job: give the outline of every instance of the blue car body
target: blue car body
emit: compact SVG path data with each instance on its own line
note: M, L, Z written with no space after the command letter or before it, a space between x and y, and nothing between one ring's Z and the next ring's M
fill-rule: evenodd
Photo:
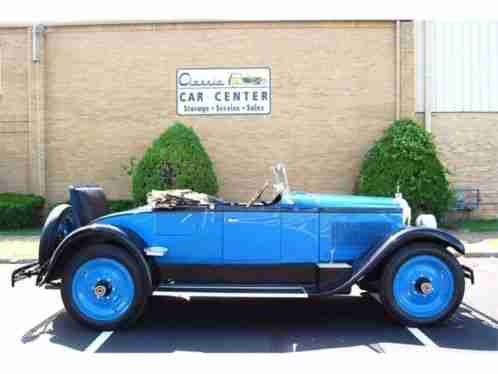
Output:
M61 288L65 305L71 315L86 325L101 329L115 328L135 319L142 311L147 297L151 295L194 297L319 297L349 293L354 284L367 291L379 293L389 313L404 323L425 324L441 321L452 314L462 300L465 276L473 281L473 270L459 264L447 248L465 254L464 244L452 235L436 228L410 225L410 207L399 195L394 198L295 192L289 190L284 167L275 168L274 199L269 202L259 200L264 188L248 203L232 202L214 198L207 204L181 204L164 209L151 204L120 213L105 214L105 196L99 187L70 188L70 203L58 206L49 214L41 236L38 262L18 268L12 275L12 283L35 275L37 285Z
M325 194L312 194L298 192L283 196L282 200L270 207L241 208L218 203L214 208L178 210L174 211L154 210L147 206L98 218L95 223L130 228L144 240L146 247L161 247L167 249L166 255L153 258L159 264L276 264L346 262L351 264L369 249L377 245L390 235L406 227L402 221L402 211L395 199Z

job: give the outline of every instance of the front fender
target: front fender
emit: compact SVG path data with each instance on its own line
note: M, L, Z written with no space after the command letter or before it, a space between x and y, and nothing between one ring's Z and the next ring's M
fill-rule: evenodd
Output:
M465 249L464 245L458 238L447 232L436 229L424 227L408 227L393 234L382 242L370 250L353 264L353 271L351 276L346 282L332 290L325 291L324 295L334 294L344 288L351 286L377 267L382 261L397 250L412 242L421 241L433 242L445 247L451 247L461 254L465 255Z
M86 243L94 243L99 242L112 243L116 244L125 250L137 260L138 264L142 265L146 275L150 289L152 289L152 279L151 270L145 258L143 251L143 245L135 235L120 228L112 225L94 223L77 229L64 238L54 251L46 267L45 274L39 280L37 285L40 286L52 280L62 273L62 267L73 251L77 251Z

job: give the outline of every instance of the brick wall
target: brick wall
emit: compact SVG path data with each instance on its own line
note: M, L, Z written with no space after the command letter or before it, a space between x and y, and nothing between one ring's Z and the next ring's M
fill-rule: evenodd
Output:
M481 208L473 213L475 216L486 217L497 217L498 211L498 113L433 113L432 118L432 130L443 161L451 173L450 180L456 187L465 188L479 188L481 192L482 203Z
M30 44L23 46L24 72L30 94L24 93L30 136L23 136L30 143L29 170L24 172L27 186L36 192L45 190L50 202L66 199L65 187L72 183L97 183L103 185L111 198L128 197L130 184L122 168L131 157L140 157L147 146L175 120L179 119L197 131L215 164L221 187L220 195L227 198L246 199L269 177L269 166L276 161L285 161L289 169L289 179L294 188L302 190L352 192L363 154L394 118L396 109L395 22L335 22L217 23L81 26L49 27L43 38L43 56L41 64L31 64L28 60ZM270 66L272 75L272 114L267 116L176 117L176 68L181 67L240 67L244 66ZM401 22L401 114L410 117L414 112L414 75L413 26L411 22ZM18 35L29 44L29 31Z
M28 149L29 145L28 134L28 89L27 84L28 80L27 47L28 43L26 28L0 28L0 111L0 192L10 191L17 192L29 192L29 164Z

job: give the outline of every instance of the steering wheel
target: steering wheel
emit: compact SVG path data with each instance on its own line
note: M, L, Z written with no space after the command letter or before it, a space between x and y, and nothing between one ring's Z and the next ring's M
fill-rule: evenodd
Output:
M252 206L262 195L270 185L269 181L266 181L263 187L246 203L246 205L248 208Z

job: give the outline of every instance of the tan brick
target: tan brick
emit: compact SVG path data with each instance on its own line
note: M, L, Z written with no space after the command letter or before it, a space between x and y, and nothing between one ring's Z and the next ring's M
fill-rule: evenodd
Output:
M29 192L28 179L29 162L28 157L28 120L27 105L28 98L26 53L27 47L26 28L2 28L0 32L0 67L1 71L0 94L0 192Z
M0 133L0 192L19 192L24 193L28 192L27 185L28 159L27 160L28 148L26 134L24 133Z
M498 152L498 113L432 113L432 131L442 159L451 174L450 181L457 188L480 188L482 204L480 209L471 214L475 217L496 217L498 213ZM422 121L423 115L418 113L417 117Z
M269 175L269 165L275 161L285 161L289 165L291 182L299 189L351 192L361 158L372 142L393 119L395 109L394 22L360 23L251 23L249 28L238 24L163 25L142 28L121 26L110 28L102 26L89 33L85 28L59 28L46 34L47 74L47 171L49 200L61 200L64 196L63 187L72 182L96 182L104 185L112 197L126 197L129 192L129 180L120 169L132 156L139 157L147 146L173 121L179 119L196 129L215 164L221 187L220 194L228 198L247 198ZM176 68L189 66L270 66L272 70L272 112L270 116L176 117L175 74Z
M274 161L284 161L288 165L291 184L300 190L352 192L363 155L395 117L395 90L395 23L390 21L325 21L321 22L236 22L214 23L168 23L127 25L51 26L44 35L42 63L34 67L29 60L29 28L15 34L26 43L22 49L24 61L24 105L23 120L28 124L30 189L38 190L46 177L46 192L50 202L66 199L65 187L72 183L102 183L111 198L129 197L130 182L121 167L132 157L140 157L147 146L175 120L180 120L196 129L214 162L221 186L220 195L234 199L246 199L270 176L269 167ZM272 114L267 116L176 117L176 69L180 67L238 67L242 66L270 66L272 75ZM405 116L413 112L414 92L413 26L411 22L401 22L401 111ZM39 157L43 149L46 142L46 161Z

